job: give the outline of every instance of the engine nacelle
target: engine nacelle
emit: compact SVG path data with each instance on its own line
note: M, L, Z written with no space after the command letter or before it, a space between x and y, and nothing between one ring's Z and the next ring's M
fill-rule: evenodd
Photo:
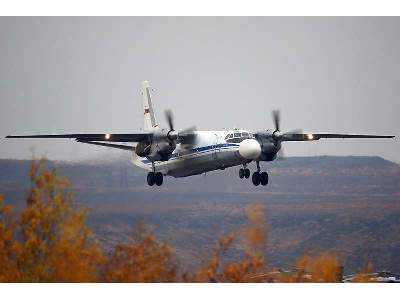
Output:
M136 146L135 151L138 156L143 157L147 157L149 160L154 161L165 161L169 160L172 154L176 147L176 144L172 142L166 141L162 141L154 143L144 142L139 142Z
M151 152L151 144L148 142L138 142L135 148L135 153L140 157L147 157Z

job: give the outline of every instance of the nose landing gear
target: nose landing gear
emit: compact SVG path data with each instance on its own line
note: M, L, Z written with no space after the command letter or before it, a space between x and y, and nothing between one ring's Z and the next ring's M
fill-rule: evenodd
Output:
M247 168L243 168L239 169L239 178L242 178L240 179L246 178L246 179L250 177L250 170Z

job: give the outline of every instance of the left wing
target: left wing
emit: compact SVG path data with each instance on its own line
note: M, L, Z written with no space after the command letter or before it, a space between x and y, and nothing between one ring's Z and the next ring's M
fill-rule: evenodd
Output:
M284 141L309 141L318 140L322 138L325 139L339 139L358 138L362 138L366 139L371 138L393 138L396 136L390 135L371 135L349 134L337 134L317 133L285 133L281 135L281 140Z

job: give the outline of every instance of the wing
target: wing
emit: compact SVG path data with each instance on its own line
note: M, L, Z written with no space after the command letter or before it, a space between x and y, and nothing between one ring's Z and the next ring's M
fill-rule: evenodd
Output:
M354 139L352 138L360 139L360 138L364 139L379 138L379 139L386 138L393 138L396 136L390 135L371 135L349 134L336 134L316 133L286 133L282 135L282 141L310 141L322 139Z
M97 141L114 142L134 142L149 141L152 137L152 133L143 133L121 134L104 133L100 134L59 134L37 135L9 135L5 138L60 138L75 139L79 142Z
M95 145L108 147L131 151L135 150L134 146L123 145L110 143L111 142L133 142L150 141L152 137L152 134L148 133L118 134L105 133L101 134L60 134L38 135L10 135L5 138L40 138L38 139L47 138L59 138L74 139L78 142Z

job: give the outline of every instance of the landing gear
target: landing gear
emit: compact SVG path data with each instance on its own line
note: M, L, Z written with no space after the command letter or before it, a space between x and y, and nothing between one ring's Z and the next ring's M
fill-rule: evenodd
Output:
M149 186L153 186L155 183L157 186L161 186L163 182L163 174L160 172L155 172L157 173L151 172L149 172L147 176L147 182Z
M157 186L161 186L163 182L163 174L159 172L155 173L155 182Z
M252 181L255 186L261 185L260 184L264 186L268 184L269 177L268 179L268 173L264 172L260 173L261 172L254 172L252 176Z
M260 175L260 181L261 185L265 186L266 185L268 184L269 178L268 173L264 172L263 171Z
M258 172L254 172L252 176L252 181L255 186L258 186L259 185L261 181L260 177L260 173Z
M149 172L147 176L147 182L149 186L153 186L155 182L155 176L154 172Z
M239 178L244 179L242 178L246 178L246 179L250 177L250 171L244 164L244 168L239 169Z
M261 172L260 174L260 168L259 161L256 161L257 169L257 171L253 173L252 177L252 181L255 186L261 185L265 186L268 184L269 178L268 173L266 172Z

